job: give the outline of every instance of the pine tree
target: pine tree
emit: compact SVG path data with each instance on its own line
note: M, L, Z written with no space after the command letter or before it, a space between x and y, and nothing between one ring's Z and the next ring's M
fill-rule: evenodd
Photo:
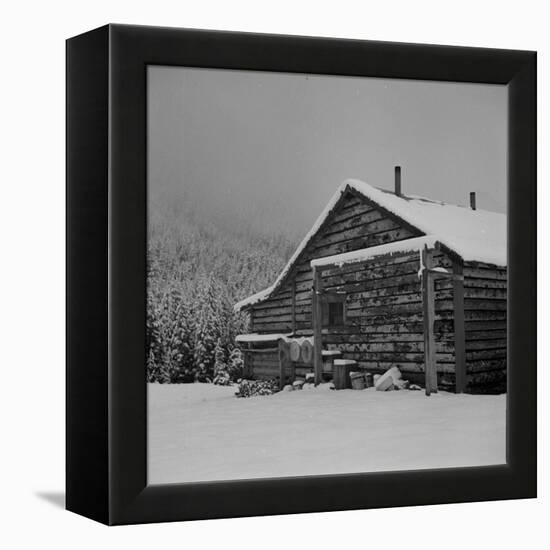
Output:
M215 356L214 375L213 382L218 385L222 385L226 386L231 384L231 380L226 359L224 348L222 346L221 340L222 339L218 338L215 349Z
M240 349L234 346L231 350L229 357L229 363L228 368L229 374L232 380L237 381L243 377L243 372L244 364L242 354Z

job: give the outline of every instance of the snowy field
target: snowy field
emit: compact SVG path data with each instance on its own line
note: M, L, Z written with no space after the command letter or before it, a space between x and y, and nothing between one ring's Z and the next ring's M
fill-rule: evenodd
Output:
M503 464L505 460L505 395L456 395L444 392L427 397L421 391L329 390L327 383L318 388L243 399L234 397L235 387L222 387L209 384L190 384L170 385L148 384L148 444L149 484L312 475Z

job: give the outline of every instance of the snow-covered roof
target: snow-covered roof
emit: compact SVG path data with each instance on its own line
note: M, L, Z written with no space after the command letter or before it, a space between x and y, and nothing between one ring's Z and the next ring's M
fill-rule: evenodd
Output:
M425 236L397 241L378 246L360 249L353 251L311 260L310 264L312 267L335 266L341 266L352 263L360 262L382 256L409 252L420 251L426 246L431 249L435 247L437 240L433 235Z
M290 334L260 334L253 333L249 334L245 334L237 335L235 339L236 343L243 343L268 342L277 341L280 339L285 339Z
M391 192L376 188L362 181L351 179L342 183L295 251L285 267L271 286L237 303L234 307L237 311L265 300L279 287L300 255L316 234L341 198L349 190L353 190L401 219L425 234L435 237L440 243L466 261L480 262L503 267L507 265L506 243L507 239L506 215L479 209L475 210L465 207L448 204L416 196L398 196Z
M391 192L380 190L358 180L347 180L339 190L340 195L347 185L424 233L434 235L444 245L466 261L482 262L503 267L507 265L507 218L505 214L491 212L480 209L476 210L466 207L448 204L416 196L398 196Z

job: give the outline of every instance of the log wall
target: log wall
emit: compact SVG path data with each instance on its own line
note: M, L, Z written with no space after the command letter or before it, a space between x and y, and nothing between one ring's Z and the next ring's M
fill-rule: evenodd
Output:
M323 329L323 344L325 348L342 350L345 358L356 359L362 368L381 373L396 365L409 379L424 383L424 346L421 283L419 276L420 262L418 251L345 268L334 268L325 273L323 278L325 289L345 291L347 306L347 323L345 327ZM435 332L436 354L440 384L454 385L454 349L453 300L452 291L439 281L435 285ZM452 261L441 253L434 256L434 265L451 268Z
M467 381L469 391L487 391L491 389L498 391L505 391L506 379L507 351L507 270L484 264L465 264L464 269L465 317Z

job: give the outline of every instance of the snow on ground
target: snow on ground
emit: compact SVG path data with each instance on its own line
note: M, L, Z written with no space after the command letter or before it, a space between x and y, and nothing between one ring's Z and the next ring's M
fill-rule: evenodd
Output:
M488 465L505 464L505 395L457 395L443 392L427 397L422 391L329 390L327 383L318 388L243 399L234 397L235 388L203 384L162 385L148 384L148 444L149 484L257 478Z

